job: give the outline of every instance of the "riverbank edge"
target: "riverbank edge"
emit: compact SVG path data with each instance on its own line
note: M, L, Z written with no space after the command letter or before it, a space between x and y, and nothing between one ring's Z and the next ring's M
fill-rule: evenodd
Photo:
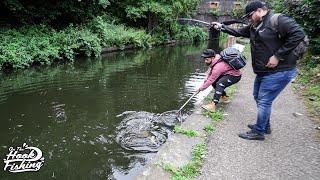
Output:
M206 154L208 138L219 127L220 123L228 114L224 114L223 111L228 104L221 102L218 107L217 111L213 113L206 111L200 105L208 103L213 95L213 91L211 91L201 103L196 106L193 113L187 117L185 121L179 125L182 129L197 132L197 135L192 137L188 136L188 134L176 133L167 139L166 143L162 146L155 156L151 161L134 179L141 180L175 179L178 173L178 177L193 176L196 178L199 174L204 161L206 158ZM235 86L230 87L229 93L231 101L238 88ZM204 150L199 154L196 149L200 146L204 146ZM212 115L221 117L215 118ZM207 116L211 115L211 118Z
M136 47L133 45L128 45L122 48L118 47L108 47L102 48L101 53L101 55L113 52L117 52L126 50L137 49L144 49L141 47ZM169 41L165 43L160 43L152 47L168 46L184 44L190 44L194 42L193 40L172 40L170 41Z
M214 132L216 128L219 128L219 122L224 120L224 116L227 116L227 114L223 114L223 109L229 104L220 103L218 110L218 114L222 115L222 119L220 120L207 117L209 113L202 109L200 105L196 105L194 112L189 116L186 119L181 125L182 130L183 129L195 131L199 134L194 137L189 137L186 135L180 133L176 133L171 137L169 137L164 145L160 149L155 157L151 161L135 178L137 180L149 180L168 179L172 179L173 175L170 171L173 169L178 170L191 163L194 159L193 154L194 148L198 145L204 144L205 150L209 135ZM245 41L240 41L241 44L245 44L245 48L244 53L248 58L251 58L251 55L249 51L249 46L248 42L244 40ZM206 104L210 99L213 95L212 90L207 96L200 104ZM236 84L230 94L230 99L232 99L237 90ZM198 177L200 169L192 169L198 172L191 172ZM202 162L205 158L206 152L203 152L204 154L202 158ZM202 166L203 162L199 165ZM211 129L208 132L208 128Z
M213 120L203 115L203 111L200 106L196 106L194 112L180 125L184 129L191 129L199 133L194 137L189 137L186 135L180 133L176 133L172 136L168 138L166 142L160 149L155 157L151 161L144 170L137 175L135 179L140 180L151 180L166 179L170 179L172 175L171 173L165 170L165 166L170 165L170 167L177 169L181 168L185 165L192 161L192 152L194 147L199 144L205 144L208 136L208 133L204 130L206 126L211 125Z
M33 67L46 66L53 66L58 63L64 63L62 62L69 63L70 63L70 61L66 61L66 59L56 59L58 60L54 60L53 63L46 65L40 64L42 63L33 62L29 67L25 68L19 68L17 69L10 66L12 65L6 65L1 68L1 72L13 72L19 70L29 69ZM109 47L105 47L101 49L100 55L104 55L110 53L123 51L123 52L131 50L135 50L144 49L141 47L137 47L133 45L126 45L128 46L120 47L115 47L117 46ZM171 40L164 43L159 43L147 49L153 48L152 47L171 46L187 44L191 44L194 43L194 40ZM86 57L86 56L82 55L77 55L77 58Z

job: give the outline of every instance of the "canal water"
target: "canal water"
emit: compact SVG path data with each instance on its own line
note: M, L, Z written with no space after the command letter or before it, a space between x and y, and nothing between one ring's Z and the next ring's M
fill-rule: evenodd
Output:
M206 47L205 43L200 45L182 45L170 47L158 47L147 50L130 51L107 54L97 59L79 59L73 64L63 64L50 67L37 67L8 74L1 74L0 83L0 117L1 121L0 132L0 155L4 160L9 152L8 148L20 146L24 143L30 146L37 147L43 152L44 164L38 172L13 173L3 170L4 164L0 173L0 179L71 179L132 179L148 163L165 139L172 134L172 125L152 123L153 131L144 132L154 146L149 149L126 147L122 144L125 134L122 130L128 127L135 128L142 123L147 123L164 112L176 110L192 95L202 82L205 76L204 72L206 68L200 57L201 52ZM184 114L190 113L200 97L196 96L184 109ZM161 134L154 129L159 129L159 126L164 127ZM142 117L143 121L136 121L137 117ZM135 120L136 125L128 121ZM131 139L131 143L139 142ZM156 140L157 135L162 138Z

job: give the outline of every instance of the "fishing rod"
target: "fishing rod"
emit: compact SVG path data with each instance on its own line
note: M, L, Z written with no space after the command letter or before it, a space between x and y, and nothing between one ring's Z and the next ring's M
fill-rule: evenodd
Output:
M211 23L199 20L195 19L185 18L178 18L178 20L183 21L189 21L196 22L207 25L207 26L211 26Z
M195 22L207 25L207 26L211 26L214 24L204 21L195 19L187 18L178 18L178 20L183 21L188 21ZM238 24L236 23L240 24L247 24L243 21L239 20L227 20L229 21L224 21L220 23L225 25Z

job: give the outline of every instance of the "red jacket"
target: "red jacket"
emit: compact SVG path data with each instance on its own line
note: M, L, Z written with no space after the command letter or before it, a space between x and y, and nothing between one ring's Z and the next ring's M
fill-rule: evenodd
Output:
M224 61L216 62L219 61L219 58L215 57L217 58L212 58L212 61L210 65L209 64L209 68L206 73L207 74L206 79L203 84L199 89L201 91L205 90L207 88L215 82L221 75L224 75L241 76L241 73L242 74L240 70L235 70L231 67L225 62Z

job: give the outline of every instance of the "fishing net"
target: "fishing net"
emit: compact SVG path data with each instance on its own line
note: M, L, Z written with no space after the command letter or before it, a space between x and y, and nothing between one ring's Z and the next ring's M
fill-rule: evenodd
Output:
M138 112L134 111L126 111L116 117L123 118L120 124L118 125L117 130L116 142L123 148L129 150L133 150L143 152L157 152L159 147L165 142L168 137L172 132L174 125L182 121L183 117L182 115L178 114L178 111L167 111L160 114L156 114L143 111Z

